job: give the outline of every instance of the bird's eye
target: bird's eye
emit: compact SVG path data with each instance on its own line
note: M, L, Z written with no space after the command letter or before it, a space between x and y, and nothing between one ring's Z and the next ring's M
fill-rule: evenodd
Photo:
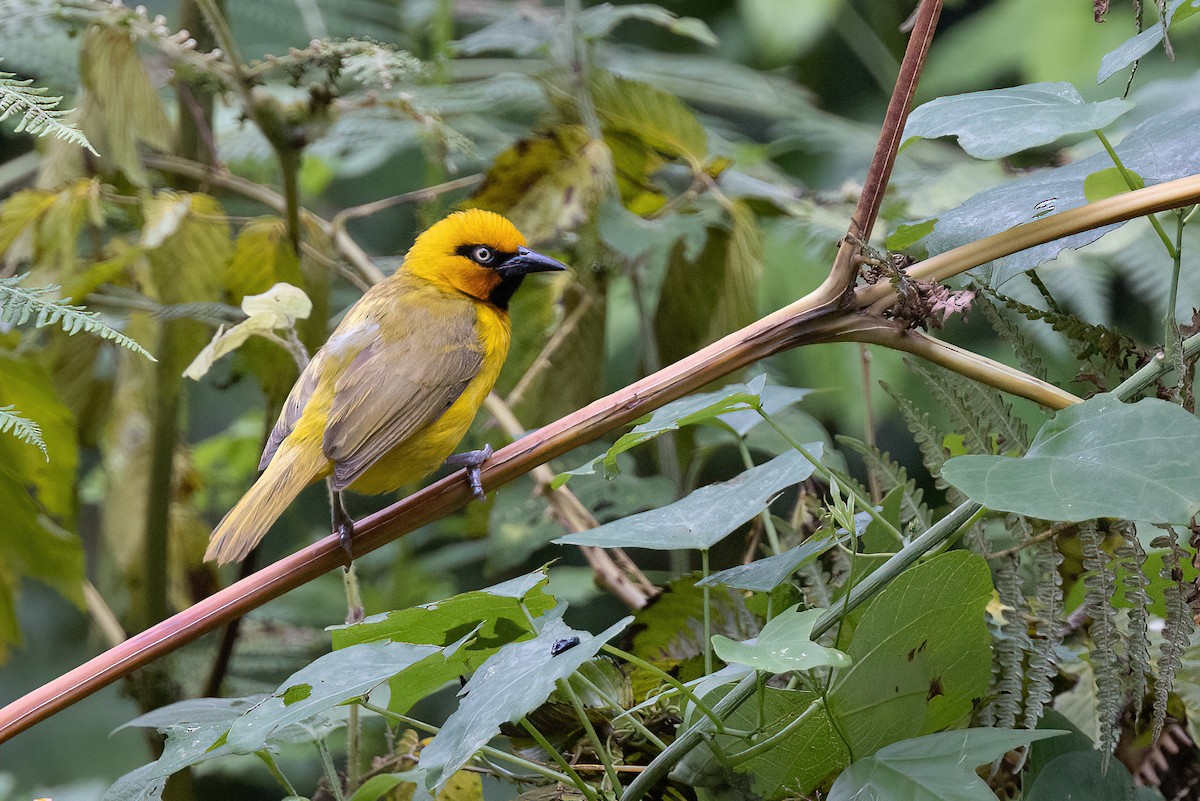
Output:
M489 262L493 259L493 251L489 248L485 246L476 246L471 253L472 259L481 264L485 264Z

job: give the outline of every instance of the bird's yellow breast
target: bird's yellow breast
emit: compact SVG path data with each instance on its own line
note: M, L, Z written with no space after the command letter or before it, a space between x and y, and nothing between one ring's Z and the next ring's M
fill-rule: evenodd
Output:
M400 444L382 457L349 487L355 492L374 494L393 491L406 484L420 479L437 469L455 450L495 384L509 349L511 334L509 315L485 302L465 301L470 303L476 317L475 329L483 358L480 371L453 404L435 421Z

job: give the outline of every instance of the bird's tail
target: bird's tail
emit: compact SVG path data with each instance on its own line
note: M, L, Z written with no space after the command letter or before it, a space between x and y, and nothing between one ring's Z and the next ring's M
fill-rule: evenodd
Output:
M328 473L328 461L319 447L289 447L286 442L276 453L254 485L226 515L214 531L204 557L206 561L214 560L219 564L242 560L259 542L287 507L306 486Z

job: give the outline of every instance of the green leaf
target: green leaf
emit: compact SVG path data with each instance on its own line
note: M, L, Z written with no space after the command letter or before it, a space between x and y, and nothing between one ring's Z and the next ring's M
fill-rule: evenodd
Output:
M499 732L501 724L516 721L545 702L554 690L556 681L570 676L585 662L592 658L606 642L625 629L633 619L627 616L597 636L571 629L559 619L549 620L536 639L507 645L483 664L462 689L463 700L432 741L421 753L420 767L426 772L426 786L433 792L441 786ZM557 654L553 654L555 643L578 637L578 644Z
M931 734L886 746L873 755L857 761L839 776L828 794L829 801L862 801L904 798L908 801L993 801L995 794L975 772L977 766L991 762L1013 749L1063 732L1042 730L1020 731L986 728L974 728ZM1070 792L1053 797L1057 799L1096 797L1089 795L1073 796Z
M1053 759L1039 774L1022 795L1023 801L1062 801L1066 799L1086 799L1090 801L1127 801L1134 798L1136 790L1133 778L1126 767L1119 760L1107 759L1097 749L1064 754Z
M692 111L675 96L644 83L610 76L603 79L594 81L592 87L593 100L606 133L627 136L670 158L684 158L696 167L706 162L708 154L707 134Z
M250 753L262 749L274 733L293 723L298 723L354 698L365 695L395 675L442 650L436 646L394 642L385 640L351 646L322 656L292 675L282 683L275 693L258 703L230 726L227 743L233 753Z
M331 628L334 649L340 649L363 643L390 640L448 647L469 633L473 633L468 643L443 653L440 658L425 660L411 667L390 682L389 710L403 714L415 703L446 683L473 671L505 644L530 637L533 632L528 618L542 615L554 606L555 600L543 591L547 580L546 569L542 569L486 589L464 593L442 601L373 616L359 623Z
M725 662L743 664L761 672L778 673L807 670L819 667L844 668L850 666L850 658L837 649L821 646L810 639L812 627L827 610L818 608L799 611L798 603L769 620L755 640L737 642L721 635L713 635L712 642L715 653Z
M106 791L101 801L159 801L169 776L192 765L232 753L224 735L237 719L263 700L265 696L257 695L230 699L208 698L191 699L168 705L138 717L118 728L153 728L166 735L162 756L158 760L124 775ZM321 717L305 725L293 724L277 732L268 744L273 747L285 742L312 742L341 724L331 718Z
M1085 205L1084 184L1087 176L1114 165L1107 153L1102 152L1062 167L1033 171L1018 179L980 192L961 205L940 214L934 231L923 240L931 256L1050 214ZM1200 109L1185 107L1174 108L1149 117L1129 132L1115 149L1126 168L1140 175L1148 186L1200 172L1200 150L1192 146L1195 131L1200 128ZM1074 234L996 260L972 272L990 287L997 288L1012 278L1054 257L1063 249L1084 247L1118 226L1113 225Z
M305 283L299 264L299 260L291 245L285 221L280 217L264 216L253 219L242 228L235 241L232 256L224 270L224 283L230 294L232 302L239 304L244 296L264 293L280 282L303 288Z
M659 26L675 34L689 38L706 45L715 47L718 43L717 37L703 21L695 18L681 17L661 6L650 4L636 4L615 6L610 3L603 3L584 9L577 20L581 34L588 39L600 39L606 37L621 23L627 20L639 20Z
M1107 517L1156 523L1186 525L1200 510L1200 469L1194 457L1200 450L1200 421L1177 405L1149 398L1128 405L1105 393L1063 410L1041 428L1025 456L1017 459L979 455L958 456L943 465L943 478L976 501L992 509L1049 520L1076 521Z
M821 538L814 537L795 547L776 555L714 573L698 582L697 586L714 586L719 585L757 592L769 592L781 584L802 567L834 547L837 543L846 541L848 536L829 535Z
M887 238L885 244L889 250L898 251L904 250L914 245L927 235L932 232L937 222L937 218L933 218L914 224L900 224Z
M1113 166L1098 171L1087 176L1084 182L1084 194L1089 204L1137 189L1143 188L1146 184L1138 174L1127 171L1123 172L1119 168ZM1126 173L1132 178L1133 187L1130 187L1126 179Z
M808 478L814 471L813 465L798 452L789 451L728 481L703 487L670 505L617 520L589 531L572 534L553 541L558 544L581 545L597 545L601 547L640 547L658 550L691 549L708 549L759 513L784 489ZM820 442L806 445L816 458L820 458L822 449Z
M690 395L662 406L617 440L607 452L576 469L562 473L553 482L552 487L562 486L574 475L592 475L598 465L603 464L605 476L610 478L620 473L617 456L667 433L695 424L710 424L729 429L744 438L763 418L756 410L760 408L770 415L798 402L813 390L765 385L766 375L761 375L747 383L734 383L714 391Z
M1172 0L1167 8L1167 26L1162 25L1161 20L1146 25L1144 30L1133 36L1105 55L1101 60L1096 79L1097 83L1102 83L1116 73L1148 53L1162 41L1165 28L1200 11L1200 0ZM1179 10L1187 2L1186 8Z
M869 603L844 650L853 663L837 674L827 694L828 708L819 709L769 752L740 764L737 771L749 777L754 791L769 799L806 793L847 763L841 737L848 739L855 755L868 755L889 744L956 725L968 717L974 701L986 692L991 675L990 640L984 612L993 590L987 563L974 554L958 551L940 555L902 573ZM819 694L807 692L767 693L770 723L764 730L763 737L777 731L821 698ZM725 722L732 728L756 728L757 709L754 700L745 704ZM727 754L741 749L745 744L730 738L716 738ZM836 719L842 736L832 733L830 716Z
M1030 148L1049 144L1064 136L1105 128L1134 105L1118 98L1088 104L1071 84L1045 82L937 98L913 110L906 123L903 139L955 136L964 151L979 159L999 159Z

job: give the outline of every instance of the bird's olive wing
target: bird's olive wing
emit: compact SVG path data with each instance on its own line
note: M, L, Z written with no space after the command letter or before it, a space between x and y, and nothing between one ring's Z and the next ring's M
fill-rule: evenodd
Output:
M483 355L475 328L474 308L467 306L464 313L434 316L417 313L403 322L403 335L389 341L379 338L364 348L338 378L322 446L327 457L335 463L332 485L338 492L353 483L379 458L437 419L451 406L481 369Z
M317 387L324 359L319 352L308 364L289 393L279 417L269 437L260 460L258 469L263 471L270 462L282 441L290 434L300 417L308 401Z

